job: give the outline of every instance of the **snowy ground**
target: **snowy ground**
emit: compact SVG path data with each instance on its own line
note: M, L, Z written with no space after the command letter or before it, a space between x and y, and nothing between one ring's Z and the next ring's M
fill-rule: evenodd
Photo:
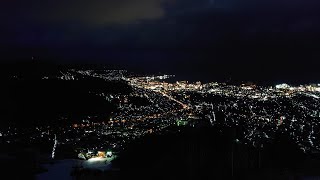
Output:
M111 169L111 163L112 159L110 158L101 158L97 157L99 158L92 158L86 161L83 161L82 165L84 169L85 168L92 169L107 170Z
M85 160L76 160L72 159L56 161L55 163L51 164L44 164L43 167L47 169L48 169L48 171L44 173L38 174L37 177L38 180L58 180L56 179L63 180L72 180L72 176L70 175L74 167L81 167L89 169L98 169L103 171L106 170L110 170L111 168L111 161L115 158L91 158L93 159Z
M43 165L47 170L48 168L48 172L42 173L37 175L37 179L40 180L54 180L58 179L63 180L72 180L72 176L70 175L72 171L73 167L79 163L79 160L64 160L60 161L56 161L54 164L47 164Z

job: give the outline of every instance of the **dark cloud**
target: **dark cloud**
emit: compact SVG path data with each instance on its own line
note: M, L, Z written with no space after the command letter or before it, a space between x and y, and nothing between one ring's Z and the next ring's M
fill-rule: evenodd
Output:
M14 18L17 20L27 20L45 22L49 23L56 22L71 22L93 24L122 23L132 23L136 21L147 19L155 19L163 17L165 13L163 6L168 0L89 0L67 0L69 1L61 0L50 1L34 0L14 0L10 1L0 1L0 9L7 14L4 18Z
M11 56L17 47L27 52L31 48L30 54L54 56L58 59L99 59L99 61L109 61L113 59L121 61L125 64L139 64L139 58L143 59L141 64L150 64L159 63L161 59L167 59L163 64L177 64L171 68L179 66L195 67L196 62L200 63L199 67L207 67L234 64L238 67L255 63L257 68L259 63L272 66L275 62L285 64L295 58L304 58L313 63L319 58L317 39L320 39L319 2L312 0L263 0L259 1L253 0L104 0L85 1L81 0L57 1L23 0L0 1L0 19L3 25L1 31L1 51L14 47L10 51L2 53ZM286 65L278 65L282 68Z

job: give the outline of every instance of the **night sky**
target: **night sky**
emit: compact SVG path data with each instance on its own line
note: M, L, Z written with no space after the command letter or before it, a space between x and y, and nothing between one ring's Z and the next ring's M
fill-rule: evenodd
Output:
M46 61L53 61L57 63L91 63L116 64L126 68L134 68L146 71L158 71L175 73L187 78L191 77L206 80L227 80L225 79L281 82L285 81L298 82L315 82L319 80L320 74L318 68L320 64L320 3L316 0L89 0L57 0L53 1L33 0L2 0L0 4L0 51L0 61L19 61L27 59L33 56Z

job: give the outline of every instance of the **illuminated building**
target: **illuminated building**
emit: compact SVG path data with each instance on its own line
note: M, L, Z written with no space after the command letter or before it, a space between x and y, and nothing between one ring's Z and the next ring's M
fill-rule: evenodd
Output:
M106 153L103 151L98 151L97 156L98 157L106 158L104 157L106 157Z
M106 157L112 157L113 154L112 151L107 151L106 155L108 156Z

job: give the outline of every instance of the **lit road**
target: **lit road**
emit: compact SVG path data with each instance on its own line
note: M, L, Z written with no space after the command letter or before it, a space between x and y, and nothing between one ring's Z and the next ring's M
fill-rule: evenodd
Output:
M178 100L167 94L166 93L159 90L150 89L154 92L159 93L163 96L166 97L171 100L176 102L181 105L182 105L183 109L190 109L190 107L186 104L185 104L182 102ZM131 81L128 79L125 80L132 82L130 84L134 87L144 89L149 89L151 88L146 88L143 86L137 84L132 81Z
M184 109L189 109L191 108L187 105L176 99L171 96L170 96L167 94L163 92L159 91L154 91L160 93L164 96L168 98L173 101L174 101L183 106Z

